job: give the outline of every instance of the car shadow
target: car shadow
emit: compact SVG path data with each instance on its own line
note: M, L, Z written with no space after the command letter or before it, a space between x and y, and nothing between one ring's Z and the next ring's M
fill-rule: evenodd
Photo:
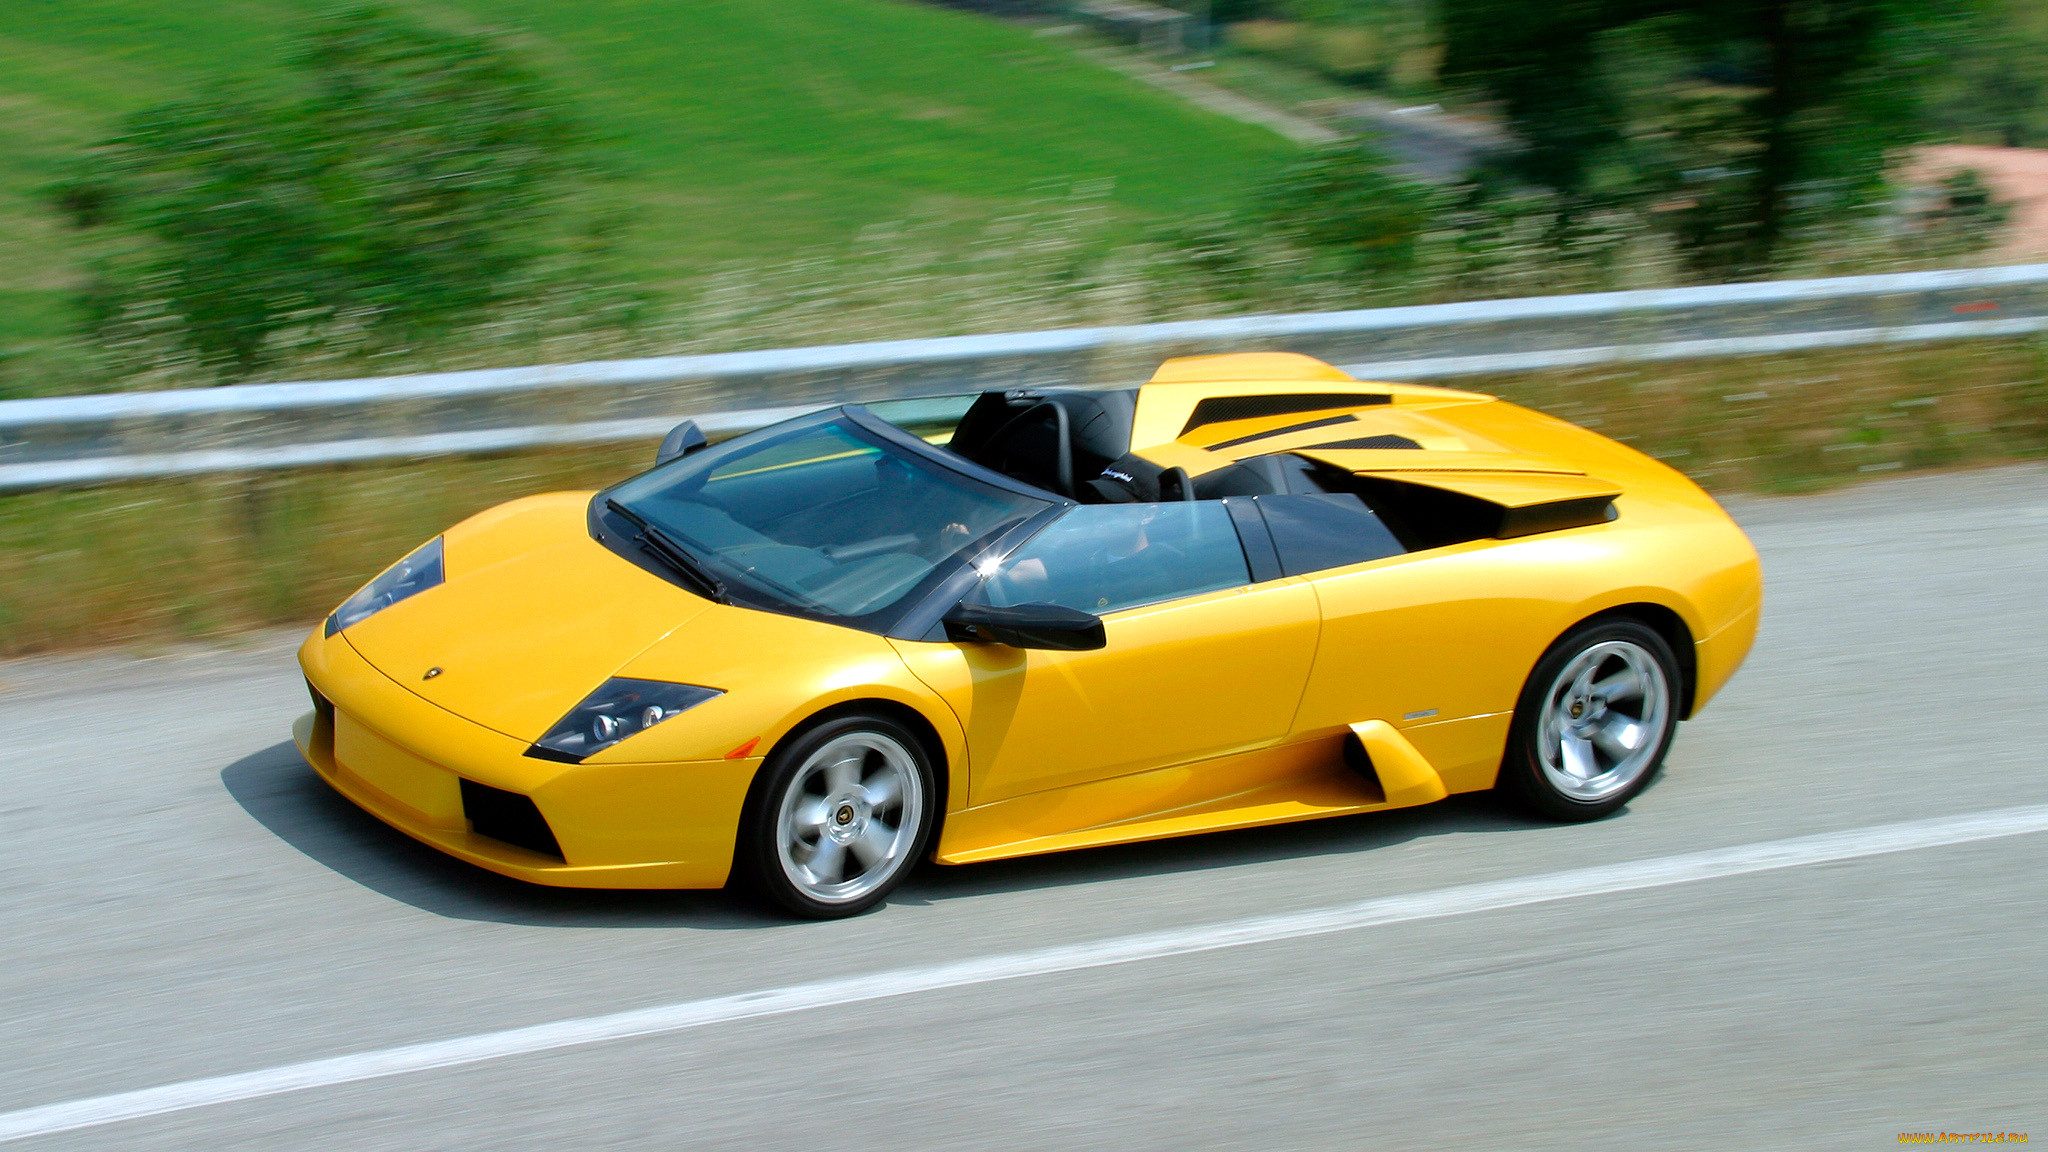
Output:
M1487 794L1469 794L1418 807L1040 855L959 867L927 864L891 897L892 902L939 901L1010 891L1209 870L1276 861L1362 853L1438 836L1479 832L1526 831L1554 826L1519 812Z
M380 895L444 917L530 926L741 929L788 925L787 921L716 891L648 891L551 888L515 880L466 863L417 842L377 820L334 791L315 774L292 743L282 742L237 760L219 773L224 788L240 807L277 838L319 864Z
M526 926L736 929L788 926L789 920L720 891L634 891L550 888L500 876L424 846L375 819L335 792L311 770L293 744L286 741L241 758L219 773L227 793L259 824L308 858L380 895L439 916ZM1485 794L1470 794L1421 807L1027 857L966 866L923 865L889 898L892 904L917 906L1000 893L1371 851L1435 836L1530 830L1556 826L1526 815Z

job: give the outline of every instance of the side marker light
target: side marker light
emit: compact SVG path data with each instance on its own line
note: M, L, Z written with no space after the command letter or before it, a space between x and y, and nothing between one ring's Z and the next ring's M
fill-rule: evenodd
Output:
M748 757L759 743L759 736L749 740L725 754L723 758L729 760L736 760Z

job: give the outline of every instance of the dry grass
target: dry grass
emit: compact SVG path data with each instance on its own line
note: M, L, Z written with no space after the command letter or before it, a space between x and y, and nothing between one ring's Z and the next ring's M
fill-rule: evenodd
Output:
M647 445L301 472L249 478L224 477L0 496L0 655L90 645L217 636L263 626L312 622L370 575L420 541L474 511L533 492L600 486L646 465ZM2029 342L1986 342L1662 365L1637 365L1459 381L1595 428L1669 461L1715 490L1800 491L1903 470L1976 465L2048 453L2048 380L2041 348Z
M647 465L650 449L639 446L237 477L216 477L0 496L0 655L97 644L215 636L267 625L310 622L407 549L478 510L536 492L601 486Z
M1671 464L1713 491L1805 492L1873 475L2003 461L2048 451L2048 366L2042 346L2026 341L1984 341L1883 349L1850 349L1794 355L1658 364L1638 364L1459 381L1459 386L1490 392L1598 430Z

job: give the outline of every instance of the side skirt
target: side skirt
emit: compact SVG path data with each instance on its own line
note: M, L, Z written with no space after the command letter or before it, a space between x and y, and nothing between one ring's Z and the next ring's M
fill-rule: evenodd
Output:
M1349 732L1010 799L949 814L936 858L940 863L961 864L1413 806L1444 798L1448 791L1434 769L1400 732L1382 720L1353 724ZM1347 746L1355 741L1371 763L1367 772L1347 764Z

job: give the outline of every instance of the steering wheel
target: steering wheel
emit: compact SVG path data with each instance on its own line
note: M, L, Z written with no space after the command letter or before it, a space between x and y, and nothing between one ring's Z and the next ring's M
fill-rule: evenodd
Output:
M1187 569L1187 554L1176 546L1151 542L1142 551L1142 561L1133 556L1113 561L1106 553L1090 557L1078 587L1086 590L1079 603L1069 605L1096 614L1173 599L1182 594L1175 574ZM1111 593L1118 593L1114 603L1095 603L1089 596L1108 602ZM1135 592L1137 599L1129 599Z
M1058 494L1075 499L1073 457L1069 416L1062 406L1050 400L1042 400L1026 408L1001 426L983 442L980 453L990 463L1001 458L1001 447L1029 426L1029 421L1043 409L1051 409L1054 414L1056 427L1056 443L1055 478Z

